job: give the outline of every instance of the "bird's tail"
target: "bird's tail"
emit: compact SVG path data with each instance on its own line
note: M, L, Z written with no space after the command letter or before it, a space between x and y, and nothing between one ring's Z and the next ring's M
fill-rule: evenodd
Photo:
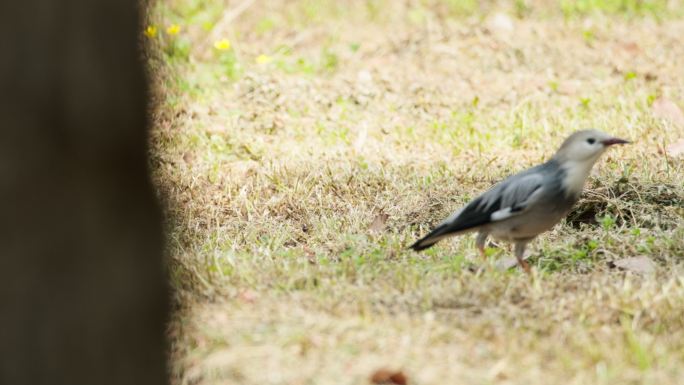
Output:
M432 246L439 241L451 235L455 235L452 228L446 224L444 224L439 226L432 231L424 237L415 242L410 248L416 251L420 251L428 248Z

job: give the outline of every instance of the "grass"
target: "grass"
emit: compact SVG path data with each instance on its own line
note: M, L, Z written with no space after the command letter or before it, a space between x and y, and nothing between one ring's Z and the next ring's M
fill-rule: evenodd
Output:
M342 6L336 1L279 0L218 3L190 0L161 0L152 4L148 23L157 26L147 58L155 86L151 167L168 215L170 269L176 307L169 329L174 384L363 384L380 368L403 370L411 384L679 384L684 376L684 209L684 162L666 156L664 148L684 135L684 128L653 113L654 100L664 97L684 108L684 75L681 70L682 3L661 1L500 2L352 0ZM596 167L582 199L568 219L537 239L530 248L534 275L495 269L496 261L511 257L506 245L490 245L488 262L477 259L472 236L454 238L418 255L405 247L443 218L501 178L548 158L569 132L591 126L634 140L634 145L611 150ZM611 268L614 260L644 255L654 260L655 273L642 275ZM217 50L214 43L228 39L230 49ZM181 28L177 35L164 32L173 23Z

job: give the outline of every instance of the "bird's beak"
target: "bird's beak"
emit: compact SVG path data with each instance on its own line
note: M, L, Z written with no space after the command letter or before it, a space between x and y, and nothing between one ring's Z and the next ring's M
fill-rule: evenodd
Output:
M604 141L603 139L602 144L606 147L618 144L627 144L631 143L630 141L618 138L610 138L605 140Z

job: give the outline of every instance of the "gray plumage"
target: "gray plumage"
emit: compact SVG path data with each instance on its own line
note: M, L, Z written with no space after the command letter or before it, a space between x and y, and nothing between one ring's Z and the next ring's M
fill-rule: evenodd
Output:
M411 248L418 251L428 248L444 238L473 231L478 231L476 243L482 254L488 237L515 243L515 255L518 262L527 272L529 268L523 258L526 245L539 234L550 229L567 214L580 197L584 184L594 164L607 147L616 144L629 143L625 140L612 137L600 131L591 129L576 132L567 138L553 157L547 162L509 177L478 197L446 219L427 235L413 244Z

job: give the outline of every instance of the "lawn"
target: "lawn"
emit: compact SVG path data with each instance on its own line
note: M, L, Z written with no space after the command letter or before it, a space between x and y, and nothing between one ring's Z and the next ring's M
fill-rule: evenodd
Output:
M376 370L401 371L410 384L681 384L684 378L684 160L672 146L684 136L684 3L677 1L599 0L568 1L378 0L245 0L239 1L161 0L153 1L141 37L149 48L146 59L154 85L150 165L167 215L169 270L174 292L174 313L169 329L173 384L368 384ZM504 177L549 158L569 132L591 126L634 141L631 145L611 149L595 168L582 199L568 218L529 246L533 274L499 268L497 262L512 257L507 244L490 244L487 261L478 258L473 236L456 237L419 254L406 247L456 209ZM625 258L645 257L652 263L619 269Z

